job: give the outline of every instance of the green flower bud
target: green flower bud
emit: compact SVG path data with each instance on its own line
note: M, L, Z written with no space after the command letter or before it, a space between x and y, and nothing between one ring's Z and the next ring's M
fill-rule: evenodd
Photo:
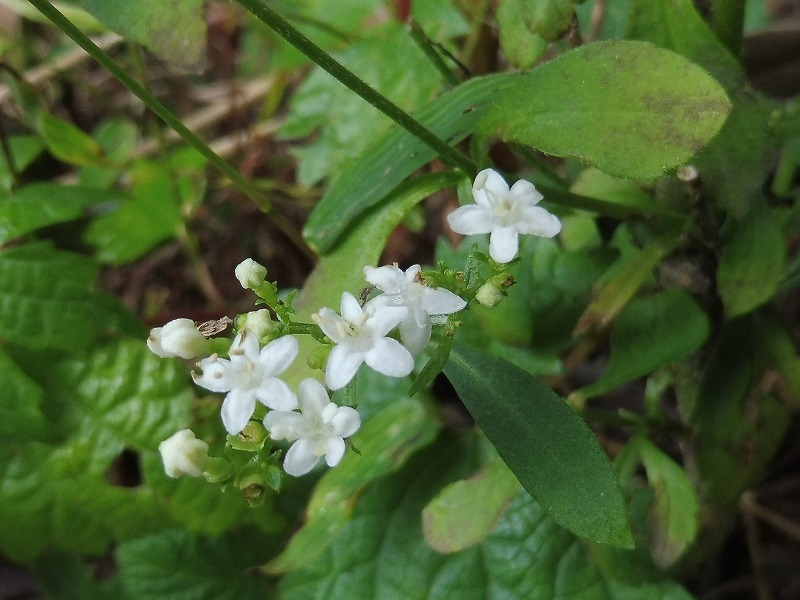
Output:
M235 482L236 487L241 491L245 500L251 507L255 508L262 505L266 499L267 489L266 483L259 464L251 463L242 468Z
M240 316L237 320L237 329L248 329L251 333L255 334L261 343L266 343L273 340L277 331L277 324L273 321L269 310L265 309L253 311Z
M252 452L258 452L263 448L268 437L268 433L265 427L261 423L254 421L249 421L242 431L237 435L228 435L227 440L230 446L236 450Z
M316 347L308 356L307 361L308 366L312 369L324 370L325 366L332 347L327 345Z
M475 298L482 305L488 307L493 307L500 303L504 295L502 291L496 286L487 281L487 282L480 287L477 292Z

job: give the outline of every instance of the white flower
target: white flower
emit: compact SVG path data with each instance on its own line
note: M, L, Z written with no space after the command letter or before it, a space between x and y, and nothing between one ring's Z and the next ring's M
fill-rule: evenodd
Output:
M412 354L417 354L423 350L430 340L432 327L431 315L444 315L454 313L464 308L467 304L461 297L443 288L431 288L420 282L420 265L413 265L404 272L394 264L378 268L364 267L365 280L375 286L384 293L372 301L389 306L404 306L409 310L399 325L402 342Z
M173 479L183 475L188 475L196 477L201 475L209 462L208 451L209 447L206 442L196 439L194 432L189 429L184 429L177 432L159 444L159 449L166 474Z
M269 408L280 410L293 410L297 405L297 399L286 383L275 377L286 369L298 354L299 346L295 337L287 336L274 340L259 350L257 337L245 330L237 335L229 351L230 360L219 358L216 354L202 360L197 365L202 371L202 375L192 374L195 383L213 392L229 392L222 403L221 414L227 432L234 435L242 431L253 413L256 399Z
M191 319L180 318L171 321L161 327L151 329L147 342L148 348L160 357L178 357L189 359L208 353L208 342Z
M352 294L344 292L341 301L341 317L328 307L323 308L312 317L322 330L336 345L329 355L326 367L326 383L330 389L335 390L342 388L348 384L360 366L364 362L375 370L383 374L395 377L402 377L410 374L414 365L414 359L406 348L397 341L384 336L404 319L407 313L406 307L391 307L370 302L363 309Z
M516 256L519 245L518 234L530 234L542 237L554 237L561 229L561 224L558 218L536 204L541 200L542 196L529 181L518 180L510 189L504 179L493 169L485 169L478 174L473 184L473 194L476 204L459 207L448 215L448 222L452 230L463 235L490 233L490 256L499 263L507 263Z
M264 419L264 425L270 432L271 438L275 440L285 439L294 442L286 454L283 467L289 475L298 476L306 474L316 465L320 457L324 455L328 465L332 467L339 463L345 452L344 438L349 437L357 431L361 423L359 414L355 409L348 407L341 407L330 401L326 390L322 384L313 379L305 379L298 385L300 412L276 410L270 411Z
M254 289L264 282L267 272L266 268L250 258L247 258L238 265L235 269L235 277L244 289Z

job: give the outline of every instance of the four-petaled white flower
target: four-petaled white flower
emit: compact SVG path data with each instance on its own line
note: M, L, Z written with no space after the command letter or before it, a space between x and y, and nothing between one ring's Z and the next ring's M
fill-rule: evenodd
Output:
M361 423L359 414L355 409L348 407L341 407L330 401L325 386L313 379L304 379L298 387L300 412L277 410L269 411L264 420L264 425L269 430L271 438L275 440L285 439L294 442L287 452L284 461L284 469L289 475L300 476L309 472L323 455L328 465L332 467L339 463L345 452L344 438L348 437L357 431Z
M509 189L508 185L499 173L491 169L485 169L478 174L473 184L473 194L476 204L461 206L448 215L448 223L454 232L466 235L490 233L490 256L499 263L507 263L517 255L519 244L518 234L528 234L544 237L554 237L561 229L561 224L558 218L536 204L541 200L542 196L529 181L519 180Z
M419 354L430 341L432 326L431 315L444 315L454 313L464 308L467 304L461 297L443 288L431 288L422 283L420 275L421 269L420 265L413 265L404 272L396 265L388 265L376 268L367 265L364 269L365 280L384 292L372 301L380 305L407 307L407 313L399 325L401 339L406 348L413 354Z
M227 432L234 435L240 433L254 412L256 399L273 410L293 410L297 405L297 398L286 383L275 377L288 367L295 358L299 349L298 341L290 335L276 339L259 350L259 344L255 335L244 329L235 339L229 351L230 360L219 358L216 354L202 360L196 364L202 371L202 375L192 374L195 383L213 392L228 392L221 409L222 420Z
M385 375L396 377L404 377L412 372L414 364L414 359L406 348L397 341L385 336L403 320L407 313L406 307L393 307L370 302L363 309L352 294L343 292L340 309L341 317L328 307L323 308L312 317L326 335L336 344L329 355L326 367L326 383L331 390L341 389L349 383L362 363Z
M166 474L173 479L183 475L188 475L196 477L201 476L209 461L208 451L209 447L207 443L197 439L193 431L189 429L184 429L177 432L159 444L159 449Z
M180 318L171 321L161 327L151 329L147 342L148 348L154 353L162 358L175 357L190 359L207 353L209 344L207 339L203 335L192 320L187 318Z

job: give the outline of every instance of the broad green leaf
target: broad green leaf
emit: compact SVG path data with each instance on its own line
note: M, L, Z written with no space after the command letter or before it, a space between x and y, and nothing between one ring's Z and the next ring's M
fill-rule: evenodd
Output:
M178 205L180 198L175 196L183 177L176 176L169 166L143 161L136 164L132 170L133 183L129 197L120 202L114 211L94 220L86 234L87 241L95 247L98 261L115 265L123 264L139 258L158 244L176 235L181 221Z
M94 337L94 323L98 315L92 299L92 289L97 272L97 265L82 256L65 252L57 252L45 244L28 244L0 252L0 338L35 349L47 348L69 350L86 347Z
M184 369L175 361L159 359L139 340L119 340L82 356L57 359L50 350L13 356L20 366L47 394L47 402L43 407L53 434L48 444L29 442L23 452L15 452L12 447L1 447L0 476L0 550L19 560L29 560L49 547L71 552L100 554L113 542L153 531L172 523L165 508L148 487L129 488L113 485L113 463L123 450L155 449L159 442L188 423L190 398Z
M368 421L353 439L353 444L361 454L348 452L337 467L325 473L317 485L308 503L304 525L292 538L284 551L263 568L267 573L278 573L295 570L308 564L324 551L335 533L343 527L349 519L358 496L366 485L376 478L399 468L415 450L430 443L436 432L436 426L421 402L410 398L394 400L383 410Z
M121 600L125 598L118 576L100 580L95 578L95 568L81 557L64 553L47 552L32 565L32 570L36 577L37 581L43 588L49 597L61 600L85 600L89 598L93 600Z
M444 371L475 420L522 485L548 512L561 525L580 536L589 540L625 547L632 546L632 540L624 504L613 468L592 432L579 416L559 397L535 378L510 363L473 348L456 344Z
M216 538L204 537L178 530L170 530L122 544L116 554L122 587L130 599L141 600L259 600L270 597L271 584L264 578L253 577L247 573L248 569L264 560L270 549L268 541L251 530L231 532Z
M671 567L684 553L695 540L699 531L700 517L700 506L695 489L686 472L673 460L645 437L641 435L637 440L638 449L646 472L649 483L654 492L654 498L650 513L649 524L651 549L654 560L663 570Z
M501 0L497 8L496 17L499 29L499 41L502 48L512 65L520 69L527 69L534 65L546 50L548 42L536 33L531 31L520 17L526 0Z
M121 193L80 186L69 186L50 183L34 183L21 188L0 201L0 244L2 244L43 227L72 220L85 216L85 209L90 205L119 198Z
M0 371L3 375L3 396L0 405L0 438L6 444L42 439L47 427L45 416L41 409L44 399L44 392L39 385L25 374L0 345Z
M593 301L586 309L575 327L576 334L594 330L603 330L611 324L620 312L633 297L658 264L680 244L683 233L680 229L663 234L653 242L637 252L610 280L605 283Z
M105 155L115 164L122 165L126 163L132 158L139 132L139 127L130 120L118 118L112 118L101 123L94 132L94 137ZM91 187L102 188L109 188L121 174L119 168L86 167L80 171L80 183Z
M129 39L145 46L159 55L165 60L178 67L199 72L205 62L206 42L206 28L203 0L172 0L166 3L161 0L139 0L132 2L125 0L79 0L80 4L91 14L110 28Z
M39 117L40 121L40 133L50 153L56 158L71 165L80 166L101 166L107 163L107 159L102 154L101 148L93 138L72 124L57 117L47 112L42 112Z
M770 300L776 293L786 267L786 249L783 231L774 213L766 208L751 213L738 221L732 219L723 233L724 238L717 273L717 285L727 316L732 318L748 312Z
M392 121L336 80L324 70L317 68L300 87L292 98L290 106L291 111L281 130L283 136L293 138L306 136L319 127L319 133L314 141L305 143L293 151L299 158L297 178L302 185L312 185L326 178L336 178L344 168L392 125ZM404 110L411 110L430 100L441 84L441 77L401 24L393 23L385 27L371 29L369 36L349 47L346 51L335 54L337 60ZM397 56L403 56L403 61L392 60Z
M99 33L105 31L105 27L92 16L85 11L75 6L68 1L62 2L55 1L50 3L74 24L86 33ZM35 22L51 25L53 23L26 0L0 0L0 4L4 5L18 14Z
M16 172L21 173L39 156L44 149L44 142L37 136L27 135L9 136L8 143ZM0 153L0 191L7 191L11 189L15 183L12 176L4 153Z
M721 128L730 110L730 103L722 87L707 73L686 59L647 43L630 41L609 41L586 45L570 51L538 67L530 73L506 84L496 96L493 107L481 126L484 135L497 135L503 140L523 143L549 154L579 158L612 175L623 177L652 179L684 163L706 145Z
M719 40L706 22L697 11L692 0L631 0L631 4L626 34L627 38L650 42L662 48L672 50L704 68L730 91L744 84L745 76L742 67Z
M691 596L675 583L667 582L630 587L607 579L592 564L582 543L555 523L527 493L520 491L494 530L481 544L453 554L439 554L425 543L420 518L421 511L442 485L468 476L478 467L475 443L463 438L443 441L414 459L398 474L378 481L365 492L354 512L354 517L336 537L330 547L308 567L285 576L279 584L279 595L284 600L318 599L337 600L376 598L383 600L520 600L564 600L580 598L595 600L690 600Z
M344 239L329 253L321 257L294 303L299 318L310 318L311 314L326 306L338 311L342 293L347 290L357 296L366 285L363 275L363 266L377 264L389 234L415 205L431 194L445 187L455 185L461 175L452 172L423 175L402 185L381 204L362 217L352 228ZM306 377L319 377L319 372L312 371L305 363L305 359L319 344L306 335L299 339L300 349L299 357L284 375L284 379L293 384L297 384Z
M687 292L674 289L631 301L618 315L610 334L611 357L607 368L599 380L573 393L583 400L603 394L626 382L649 373L690 355L706 341L710 332L709 320Z
M519 483L514 475L500 459L488 464L470 477L450 484L443 489L422 511L422 526L426 543L438 552L443 553L456 552L477 544L484 540L496 526L510 503L519 494Z
M436 157L436 152L401 128L395 127L375 142L347 167L332 185L310 216L303 232L311 245L323 254L329 252L345 231L356 219L387 197L404 179ZM415 113L415 118L441 138L455 145L474 130L500 90L518 75L495 75L473 79L444 94Z

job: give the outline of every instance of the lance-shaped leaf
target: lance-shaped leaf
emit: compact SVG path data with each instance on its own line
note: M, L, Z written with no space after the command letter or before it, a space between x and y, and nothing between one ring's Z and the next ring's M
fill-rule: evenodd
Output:
M504 140L524 143L548 154L577 157L615 176L648 179L658 177L668 170L684 163L707 144L721 128L730 110L730 103L723 88L704 70L681 56L646 43L629 41L609 41L582 46L542 65L529 74L508 82L496 96L493 107L482 124L484 135L496 134Z
M574 533L588 540L626 547L632 546L633 542L624 503L613 468L589 427L563 400L531 375L506 361L471 347L456 344L444 371L473 417L522 485L548 512L560 524Z

